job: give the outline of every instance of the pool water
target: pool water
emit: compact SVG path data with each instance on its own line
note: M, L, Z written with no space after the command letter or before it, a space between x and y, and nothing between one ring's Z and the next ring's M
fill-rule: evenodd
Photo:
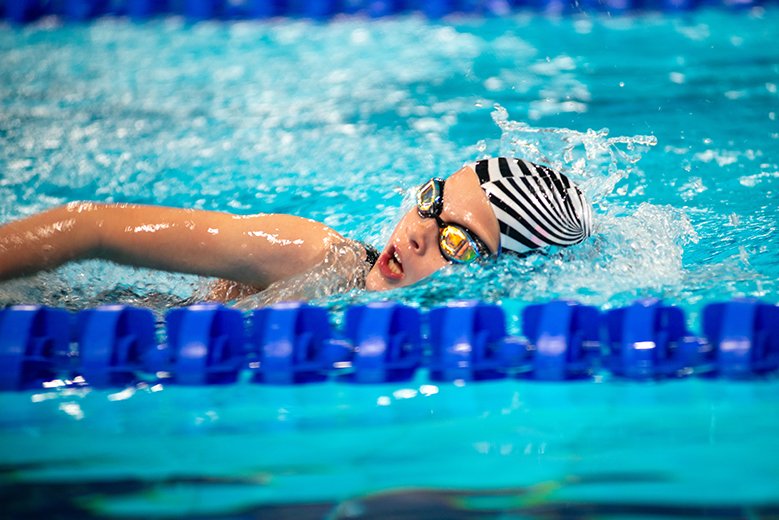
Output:
M163 204L246 213L289 212L323 221L347 235L382 247L414 185L487 155L513 154L558 167L579 182L595 204L596 236L582 245L546 256L502 260L486 269L453 267L412 288L379 295L356 291L315 301L331 309L335 322L346 305L387 297L426 309L456 298L478 298L505 305L516 333L516 311L527 303L567 297L607 309L655 296L684 307L694 329L703 304L740 295L777 302L777 190L779 186L779 52L779 10L771 7L734 12L705 10L677 15L469 18L433 22L412 16L378 20L343 18L327 24L299 21L187 24L175 17L138 25L118 18L64 27L49 19L25 28L0 27L0 223L75 199ZM779 410L776 378L745 382L691 380L641 384L607 380L545 385L527 381L432 386L422 372L414 383L360 387L338 382L290 389L241 384L223 388L176 388L142 384L126 390L53 389L0 395L0 494L10 517L245 517L270 516L358 518L367 516L585 518L651 517L766 518L779 516L779 459L775 449ZM0 304L30 302L79 309L117 300L164 310L209 282L195 277L152 272L90 261L0 286Z
M414 17L378 20L346 19L323 25L302 21L187 25L175 18L140 25L109 18L87 25L58 26L52 22L0 31L0 136L0 222L76 199L154 203L246 213L288 212L321 220L345 234L382 247L397 218L405 193L433 175L444 175L477 158L499 154L515 154L556 166L580 181L596 206L596 239L554 257L503 261L490 270L449 269L415 288L388 296L424 306L456 296L533 301L563 297L612 308L638 297L655 296L696 309L706 302L736 296L770 297L776 294L777 144L777 9L738 12L706 11L676 16L549 18L527 15L504 18L466 18L441 24ZM81 308L112 299L128 287L138 295L188 296L201 280L86 262L27 281L0 285L0 302L35 301ZM377 297L357 291L339 300L346 303Z
M4 413L0 431L4 506L10 517L48 513L69 514L80 518L193 516L241 518L278 517L282 511L292 518L416 517L455 518L495 517L540 518L625 518L661 516L712 518L775 518L779 510L776 433L779 422L776 381L755 383L691 380L655 384L607 383L548 383L513 381L433 386L423 375L406 384L357 386L334 383L301 387L240 386L199 388L171 387L116 391L37 392L25 395L0 393Z

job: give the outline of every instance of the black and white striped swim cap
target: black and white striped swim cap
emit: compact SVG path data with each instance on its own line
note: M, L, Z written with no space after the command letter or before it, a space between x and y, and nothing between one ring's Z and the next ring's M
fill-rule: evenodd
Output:
M471 165L477 174L482 188L486 194L499 223L501 250L521 255L550 246L568 246L581 242L592 233L592 210L580 189L565 176L544 166L534 164L520 159L501 157L483 160Z

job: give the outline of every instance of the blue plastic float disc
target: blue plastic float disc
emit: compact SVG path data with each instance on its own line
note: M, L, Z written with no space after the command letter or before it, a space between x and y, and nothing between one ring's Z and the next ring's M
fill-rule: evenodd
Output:
M70 315L67 311L40 306L20 305L3 309L0 313L0 390L11 390L39 386L42 382L53 379L64 365L69 353L70 333Z
M86 21L108 13L109 4L108 0L64 0L62 6L62 13L66 19L73 21Z
M89 385L100 387L119 386L129 384L137 380L139 374L148 368L157 351L154 316L150 310L117 305L113 305L80 312L78 318L79 371Z
M533 349L532 353L531 378L542 380L554 380L577 379L591 375L593 369L600 356L599 327L600 314L597 309L568 301L555 301L544 304L527 306L523 312L523 332Z
M167 316L168 346L171 350L173 359L172 366L173 378L176 383L188 385L222 384L235 382L245 363L243 317L240 311L215 304L201 304L170 311Z
M433 309L429 314L430 331L429 336L431 353L430 366L431 379L439 381L499 379L506 376L506 364L500 350L506 336L505 317L499 306L472 301L464 301Z
M608 366L615 374L634 379L648 379L682 374L684 369L693 368L685 364L696 359L689 353L696 349L699 343L686 328L684 313L681 308L663 305L659 300L641 300L627 307L609 311L605 318L604 330L610 350Z
M352 352L342 343L334 342L326 310L303 303L284 303L257 310L252 313L253 332L250 340L251 350L257 357L258 366L255 370L254 381L277 384L307 383L326 380L335 363L348 360Z
M776 370L779 366L779 307L752 300L736 300L731 302L710 304L705 307L702 316L702 326L704 334L709 340L716 353L716 370L718 374L732 378L741 378Z
M420 315L417 309L391 302L380 302L348 308L345 317L345 332L354 347L353 372L347 379L359 383L377 383L410 380L422 362L422 351L420 331Z

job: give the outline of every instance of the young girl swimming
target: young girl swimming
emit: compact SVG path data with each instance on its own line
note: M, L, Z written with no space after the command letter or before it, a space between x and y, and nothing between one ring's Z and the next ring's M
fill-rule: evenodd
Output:
M411 285L449 264L485 260L504 254L526 255L551 246L566 246L582 242L591 232L592 211L580 189L565 176L546 167L520 160L500 157L466 165L446 179L433 178L417 190L416 207L403 216L380 255L375 249L344 237L326 225L311 220L283 214L232 215L227 213L154 206L76 202L0 226L0 281L28 275L80 259L104 259L123 264L220 278L209 290L208 300L231 301L257 293L269 296L253 300L257 305L287 299L304 299L359 287L375 292Z

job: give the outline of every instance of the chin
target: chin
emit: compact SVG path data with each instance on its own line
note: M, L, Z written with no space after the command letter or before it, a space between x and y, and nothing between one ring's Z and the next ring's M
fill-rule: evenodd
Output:
M365 280L365 289L369 291L378 291L382 290L378 285L375 280L373 276L369 273Z
M375 292L384 291L394 288L387 283L387 281L382 278L379 273L372 272L371 270L365 280L365 288L366 290Z

